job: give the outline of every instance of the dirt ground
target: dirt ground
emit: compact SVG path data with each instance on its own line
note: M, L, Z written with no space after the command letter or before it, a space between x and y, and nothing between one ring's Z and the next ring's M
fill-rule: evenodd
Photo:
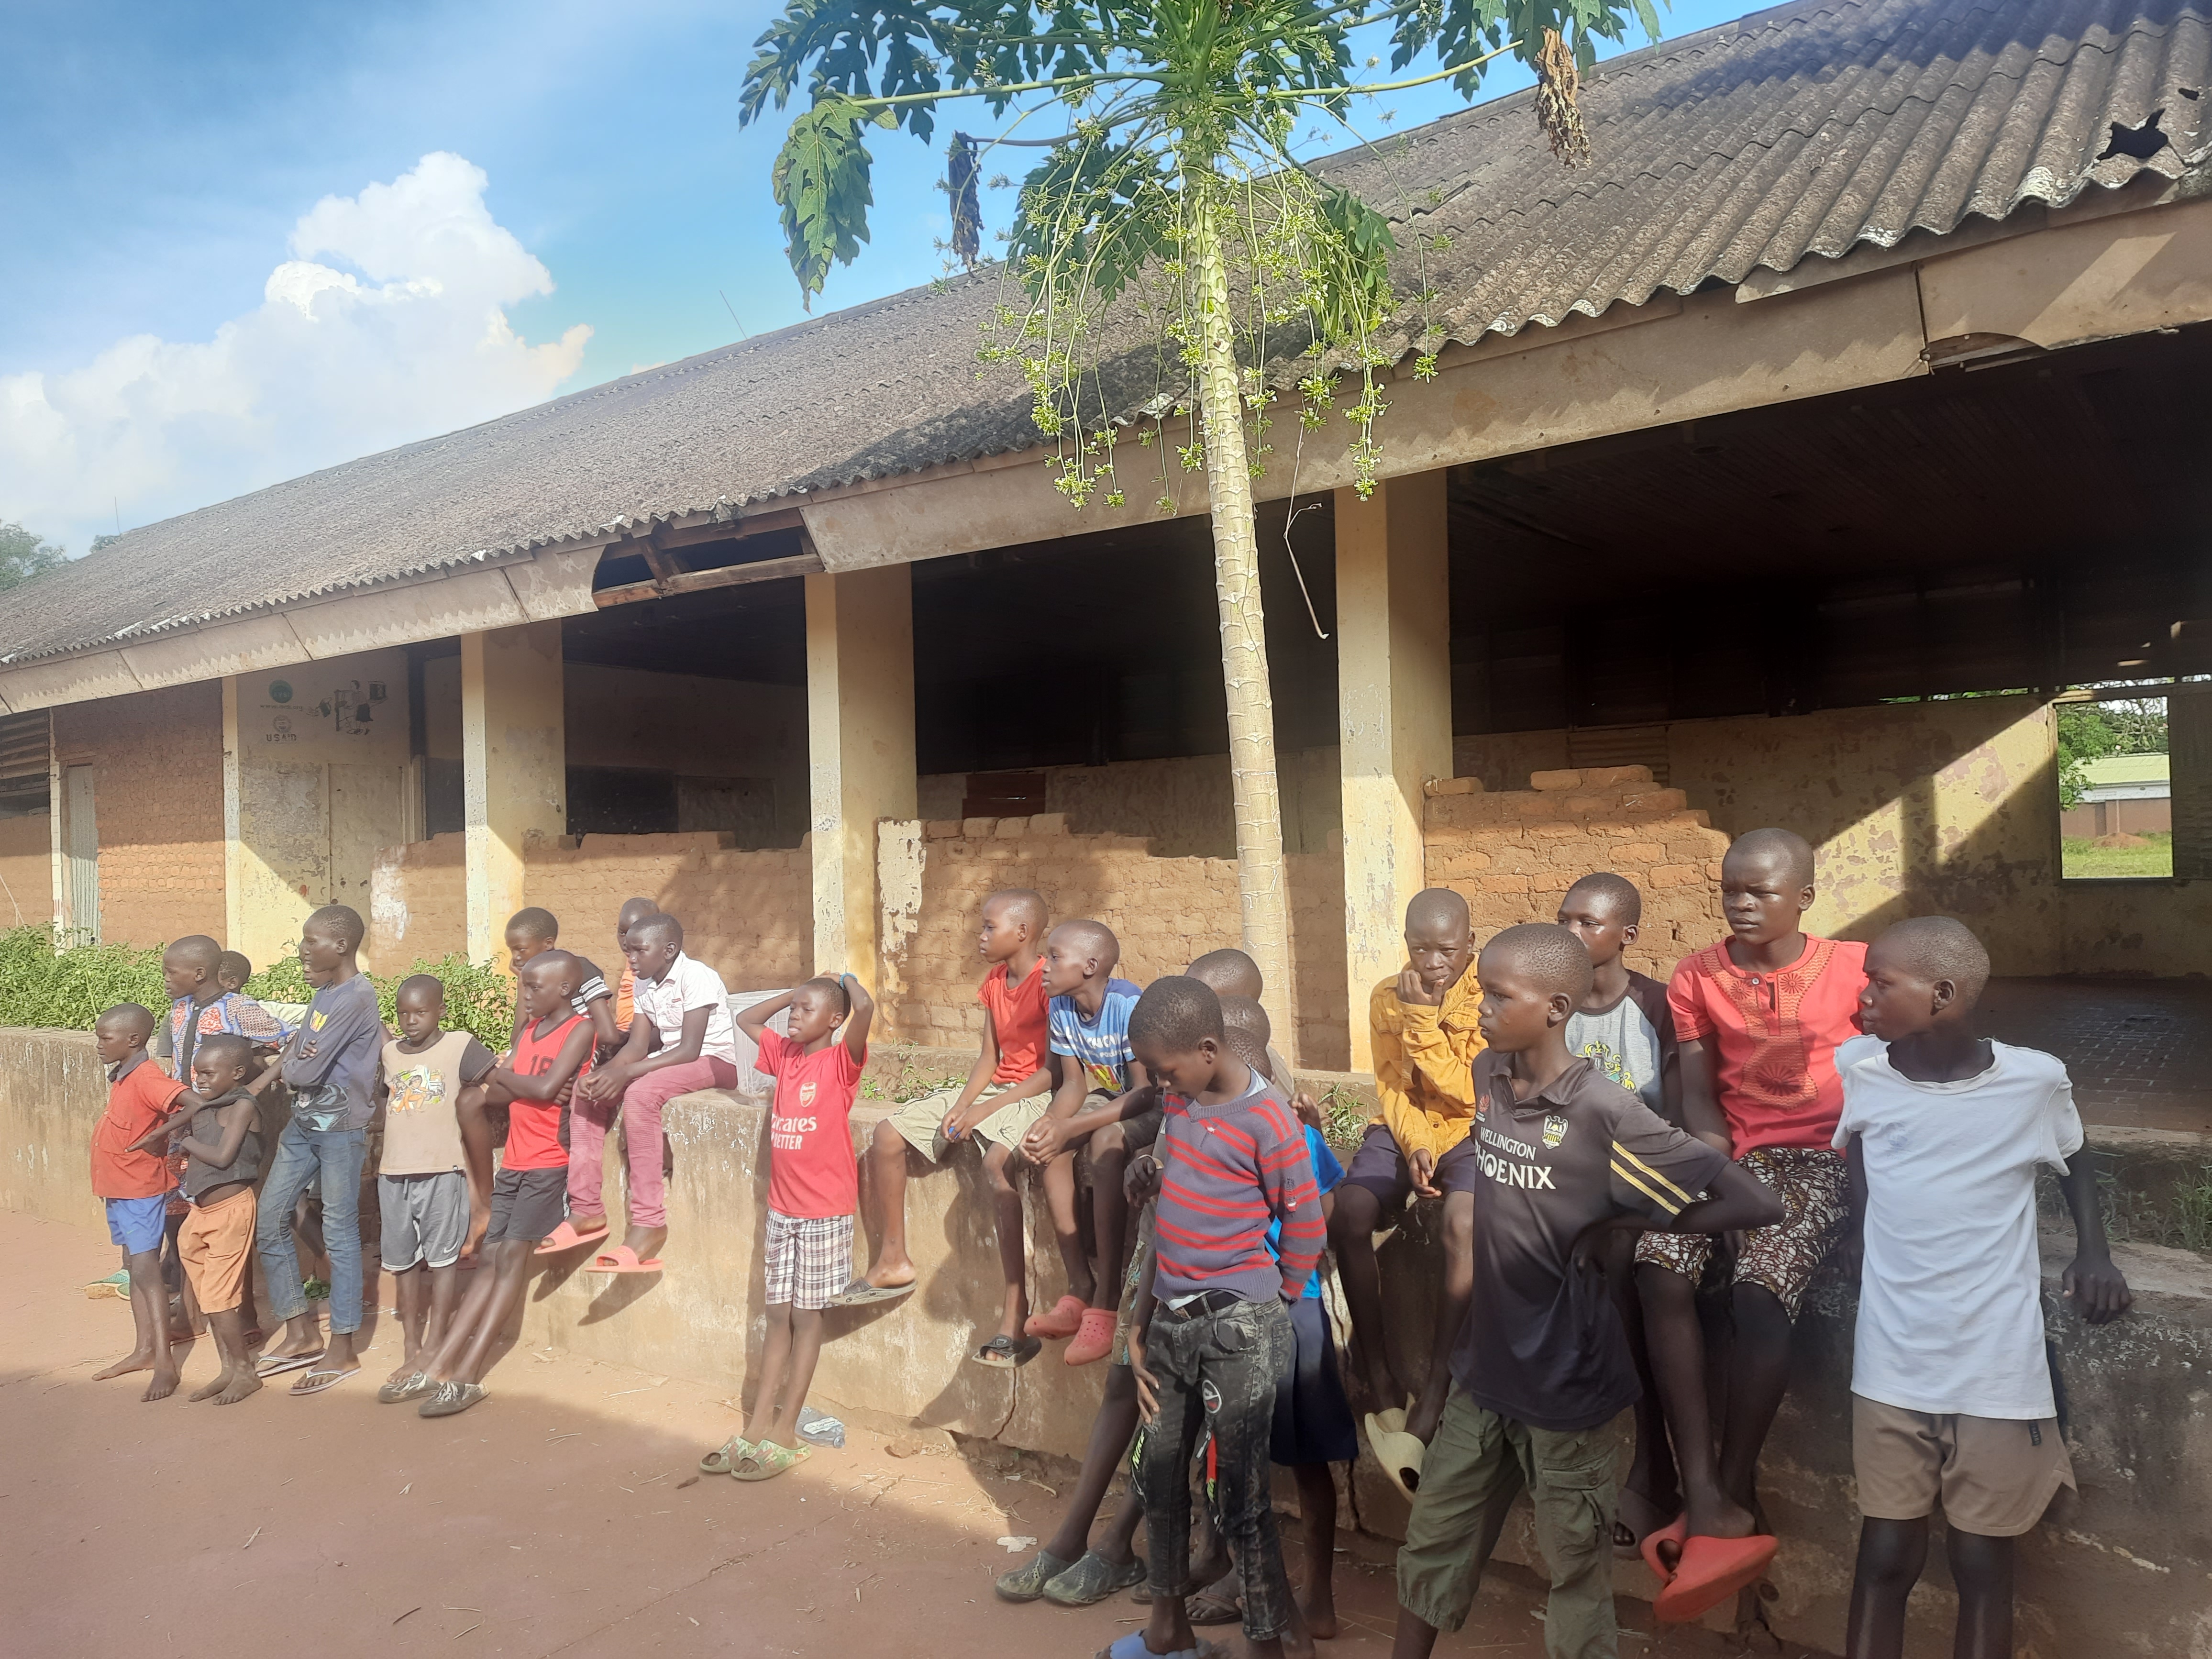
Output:
M783 1479L758 1486L697 1474L696 1461L737 1425L723 1390L547 1352L510 1351L487 1378L494 1397L459 1417L434 1422L374 1400L374 1385L398 1362L396 1328L382 1319L360 1376L319 1396L293 1400L276 1384L230 1408L185 1399L216 1366L205 1339L183 1357L184 1388L165 1402L140 1403L144 1379L89 1380L131 1343L128 1304L86 1299L80 1287L118 1266L104 1232L0 1212L0 1255L20 1264L3 1294L11 1337L0 1380L5 1454L0 1463L0 1623L13 1656L126 1653L145 1659L226 1652L399 1656L868 1655L872 1659L969 1653L1079 1659L1137 1626L1145 1610L1121 1596L1083 1612L998 1603L990 1580L1019 1558L997 1540L1049 1534L1060 1505L1033 1468L1010 1477L939 1443L908 1458L886 1454L892 1436L858 1429ZM1438 1644L1439 1655L1541 1659L1541 1587L1525 1571L1493 1571L1467 1630ZM1331 1659L1381 1659L1396 1613L1387 1564L1340 1553L1336 1583L1345 1633L1320 1650ZM1624 1632L1624 1659L1722 1654L1733 1644L1692 1630L1654 1638ZM1649 1607L1624 1601L1623 1620L1648 1626Z

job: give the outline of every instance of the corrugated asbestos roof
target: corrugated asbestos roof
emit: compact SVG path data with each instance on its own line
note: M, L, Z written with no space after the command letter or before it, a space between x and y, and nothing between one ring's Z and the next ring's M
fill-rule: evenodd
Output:
M1329 163L1328 172L1386 210L1402 202L1425 236L1449 234L1449 251L1427 256L1447 337L1464 341L1769 269L2007 214L2027 200L2063 205L2091 185L2118 187L2145 169L2178 179L2212 152L2212 0L1801 0L1609 61L1584 84L1593 165L1562 170L1535 127L1530 93L1516 94ZM999 371L981 379L974 356L998 283L987 273L893 296L148 526L10 593L0 661L20 661L585 537L623 519L678 517L1034 446L1022 389ZM2146 141L2112 142L2153 122L2171 141L2145 156Z

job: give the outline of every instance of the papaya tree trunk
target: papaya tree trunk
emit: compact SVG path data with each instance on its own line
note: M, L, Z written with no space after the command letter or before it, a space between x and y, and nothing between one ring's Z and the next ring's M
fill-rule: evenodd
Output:
M1238 880L1243 946L1261 969L1279 1043L1295 1062L1298 1058L1295 992L1272 704L1250 471L1243 422L1243 405L1217 204L1208 191L1195 205L1191 249L1201 332L1197 380L1208 483L1238 856Z

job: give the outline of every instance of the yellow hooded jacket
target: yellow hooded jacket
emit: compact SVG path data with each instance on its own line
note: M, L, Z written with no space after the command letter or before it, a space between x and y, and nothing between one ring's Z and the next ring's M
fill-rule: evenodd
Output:
M1401 1004L1395 975L1376 985L1370 997L1371 1044L1380 1109L1373 1121L1388 1126L1404 1155L1425 1147L1438 1159L1468 1136L1476 1107L1472 1062L1486 1046L1478 1028L1480 989L1471 964L1445 993L1439 1006Z

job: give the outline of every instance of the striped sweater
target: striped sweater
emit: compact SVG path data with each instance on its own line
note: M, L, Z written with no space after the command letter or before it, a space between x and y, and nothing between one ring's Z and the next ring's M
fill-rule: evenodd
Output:
M1234 1102L1206 1108L1166 1093L1159 1152L1164 1171L1154 1223L1157 1249L1156 1293L1162 1301L1223 1289L1250 1302L1298 1293L1316 1263L1326 1238L1323 1215L1302 1128L1292 1109L1255 1073L1252 1091ZM1279 1262L1267 1247L1271 1223L1280 1218Z

